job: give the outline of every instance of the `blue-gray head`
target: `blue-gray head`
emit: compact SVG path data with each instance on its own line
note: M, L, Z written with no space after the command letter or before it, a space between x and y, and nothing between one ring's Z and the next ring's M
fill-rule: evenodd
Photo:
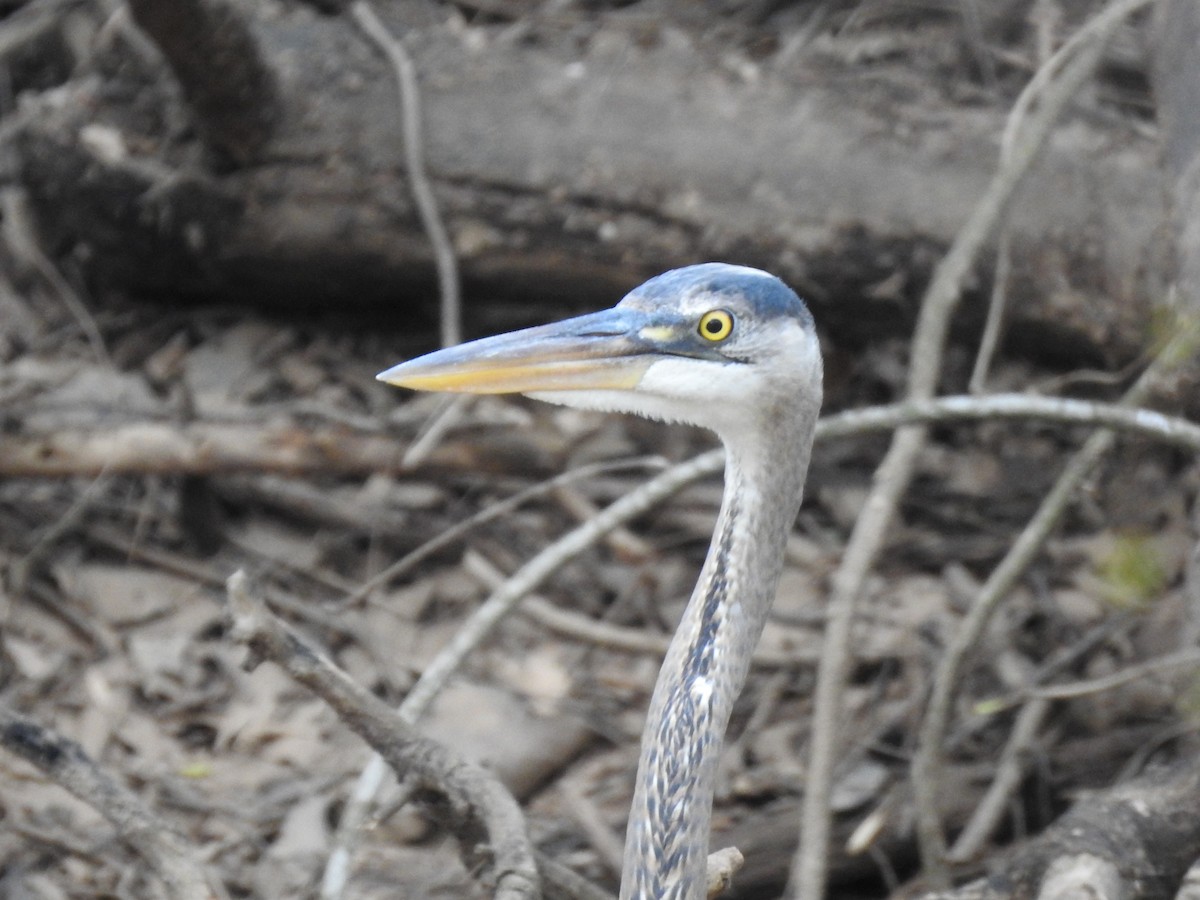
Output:
M628 412L711 428L727 440L748 429L760 430L765 420L798 409L814 416L821 397L821 361L812 317L800 298L779 279L758 269L708 262L670 271L642 283L612 309L464 344L400 364L378 375L379 380L412 389L482 393L522 393L555 403L583 408Z

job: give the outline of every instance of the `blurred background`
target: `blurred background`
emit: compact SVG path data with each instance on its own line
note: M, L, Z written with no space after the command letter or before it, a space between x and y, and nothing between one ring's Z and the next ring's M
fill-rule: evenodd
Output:
M220 612L223 580L240 565L262 578L272 608L300 626L360 682L395 703L494 587L540 550L660 470L716 445L699 432L494 398L451 408L376 384L375 372L439 345L612 305L644 278L709 259L758 266L783 277L812 307L824 349L829 412L902 399L923 298L950 249L989 202L995 215L961 268L937 380L940 393L1022 391L1115 401L1200 302L1200 17L1194 0L1124 3L1092 65L1043 123L1066 66L1055 57L1109 7L1090 0L382 0L371 6L330 0L0 0L0 701L75 739L194 845L231 897L315 897L347 794L368 754L324 706L275 670L241 673ZM660 657L704 554L721 491L719 476L700 482L566 562L469 660L422 723L427 732L494 767L523 802L538 848L609 889L617 877L602 835L622 835L644 708ZM831 881L840 896L884 897L920 873L907 772L933 671L973 598L1089 432L1081 427L990 422L934 428L863 594L834 789ZM986 791L1032 683L1088 680L1192 648L1200 631L1195 455L1144 438L1123 437L1099 465L995 617L964 680L946 743L941 810L950 833L962 830ZM825 598L889 438L875 433L820 444L760 663L734 716L716 810L714 845L736 844L748 858L731 897L781 897L796 847ZM957 875L981 875L995 853L1049 825L1078 797L1191 751L1200 687L1189 667L1052 703L1014 751L1023 760L997 822ZM0 757L0 897L163 896L154 875L95 812L11 757ZM483 897L449 841L414 808L386 800L354 859L345 897ZM1188 419L1200 416L1194 363L1157 385L1152 405ZM1017 101L1033 78L1047 85L1027 107ZM845 844L869 820L868 849Z

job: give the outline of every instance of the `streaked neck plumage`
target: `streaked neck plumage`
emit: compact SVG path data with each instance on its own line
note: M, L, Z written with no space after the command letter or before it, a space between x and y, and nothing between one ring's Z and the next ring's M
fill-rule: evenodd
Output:
M727 455L723 501L712 541L701 574L666 656L649 709L626 840L620 900L704 900L709 829L717 763L733 704L747 677L751 657L768 615L781 574L785 541L800 506L816 417L815 404L812 409L788 410L753 429L722 435Z

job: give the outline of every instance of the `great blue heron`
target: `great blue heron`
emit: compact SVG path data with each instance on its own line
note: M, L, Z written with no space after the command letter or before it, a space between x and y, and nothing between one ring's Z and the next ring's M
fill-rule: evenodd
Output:
M627 834L620 897L624 900L703 900L716 765L732 706L743 685L781 574L784 544L800 504L822 392L822 364L812 317L801 299L778 278L755 269L710 262L667 272L634 289L613 309L468 343L400 364L380 374L378 379L411 389L482 393L519 393L572 407L623 412L706 427L716 432L726 447L725 491L713 539L697 583L666 656L649 708Z

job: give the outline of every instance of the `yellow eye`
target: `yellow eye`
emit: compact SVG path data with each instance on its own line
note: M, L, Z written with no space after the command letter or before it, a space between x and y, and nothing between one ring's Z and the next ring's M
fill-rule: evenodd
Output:
M716 342L724 340L731 334L734 324L733 316L727 311L722 309L718 309L707 312L701 317L698 328L700 335L710 341Z

